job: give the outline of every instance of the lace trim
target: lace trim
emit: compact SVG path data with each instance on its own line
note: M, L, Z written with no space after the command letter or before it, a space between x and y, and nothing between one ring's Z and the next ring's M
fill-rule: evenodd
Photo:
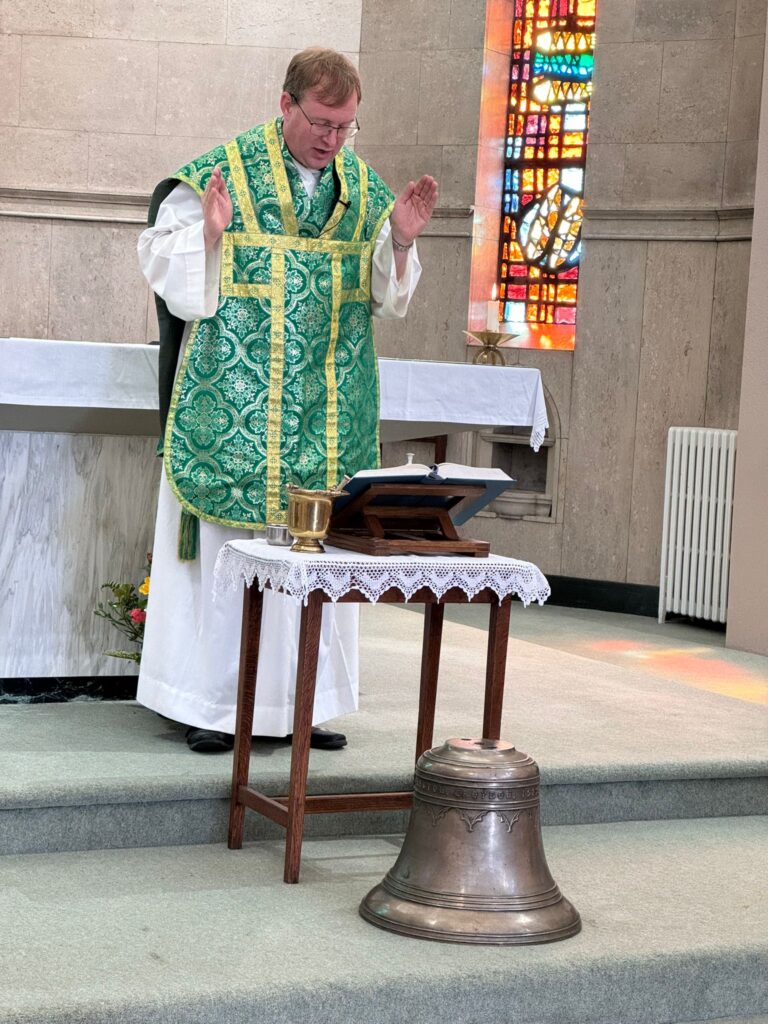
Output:
M244 581L248 587L256 580L261 591L267 584L307 603L308 594L319 588L334 602L351 590L359 590L367 600L374 603L390 588L399 588L407 602L419 588L428 588L439 598L452 588L459 588L470 598L486 588L495 592L500 600L510 594L516 595L526 607L533 601L543 604L552 592L546 578L534 564L498 556L480 559L456 557L390 556L385 558L354 554L331 549L323 556L314 557L272 548L261 540L228 542L219 552L214 571L214 596L225 591L238 589Z

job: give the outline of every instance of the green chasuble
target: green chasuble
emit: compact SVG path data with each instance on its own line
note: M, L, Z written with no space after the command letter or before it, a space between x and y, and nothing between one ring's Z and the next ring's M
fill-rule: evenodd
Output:
M373 245L394 203L391 191L351 150L344 148L324 171L310 200L285 147L279 119L257 127L186 165L173 177L202 193L214 168L220 167L233 202L233 220L222 237L220 298L215 316L195 321L174 386L165 427L164 462L171 488L186 511L202 519L240 528L258 528L269 522L285 522L287 482L311 489L333 488L344 475L378 465L379 421L378 375L369 308ZM167 194L170 183L163 183L157 191Z

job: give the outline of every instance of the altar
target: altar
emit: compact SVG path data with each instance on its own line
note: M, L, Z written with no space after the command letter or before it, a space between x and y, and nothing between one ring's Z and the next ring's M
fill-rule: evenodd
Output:
M137 581L152 543L160 465L154 457L157 435L157 346L151 345L0 338L0 446L4 483L0 500L0 515L7 526L0 540L0 566L5 584L0 599L0 679L135 675L136 665L104 657L103 651L114 645L114 632L92 614L104 582ZM531 426L530 445L539 448L548 424L540 372L535 369L407 360L379 359L382 443L496 426Z

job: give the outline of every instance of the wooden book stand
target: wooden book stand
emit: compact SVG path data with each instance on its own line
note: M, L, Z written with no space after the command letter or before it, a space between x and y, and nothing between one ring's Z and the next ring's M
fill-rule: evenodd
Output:
M449 514L464 499L481 497L487 489L482 485L454 484L445 482L437 484L407 483L373 484L357 495L338 513L332 516L327 542L333 546L372 555L415 554L458 554L479 557L487 556L490 549L489 542L460 538Z

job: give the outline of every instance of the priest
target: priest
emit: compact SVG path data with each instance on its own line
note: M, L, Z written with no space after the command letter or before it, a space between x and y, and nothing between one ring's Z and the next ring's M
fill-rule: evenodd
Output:
M382 179L344 144L357 132L361 85L356 69L342 54L314 47L291 59L280 99L280 116L191 161L157 187L151 200L149 226L138 242L140 266L156 295L160 335L160 402L163 464L146 626L137 697L142 704L187 726L187 744L198 753L232 749L239 659L241 595L211 598L216 554L227 540L257 536L267 523L286 522L286 483L317 490L335 486L346 475L378 465L378 383L371 317L404 317L421 272L414 243L429 221L437 200L437 183L428 175L408 184L396 200ZM260 736L291 737L300 607L290 596L266 593L253 730ZM339 750L347 737L319 726L358 707L357 606L324 607L312 737L312 746Z

